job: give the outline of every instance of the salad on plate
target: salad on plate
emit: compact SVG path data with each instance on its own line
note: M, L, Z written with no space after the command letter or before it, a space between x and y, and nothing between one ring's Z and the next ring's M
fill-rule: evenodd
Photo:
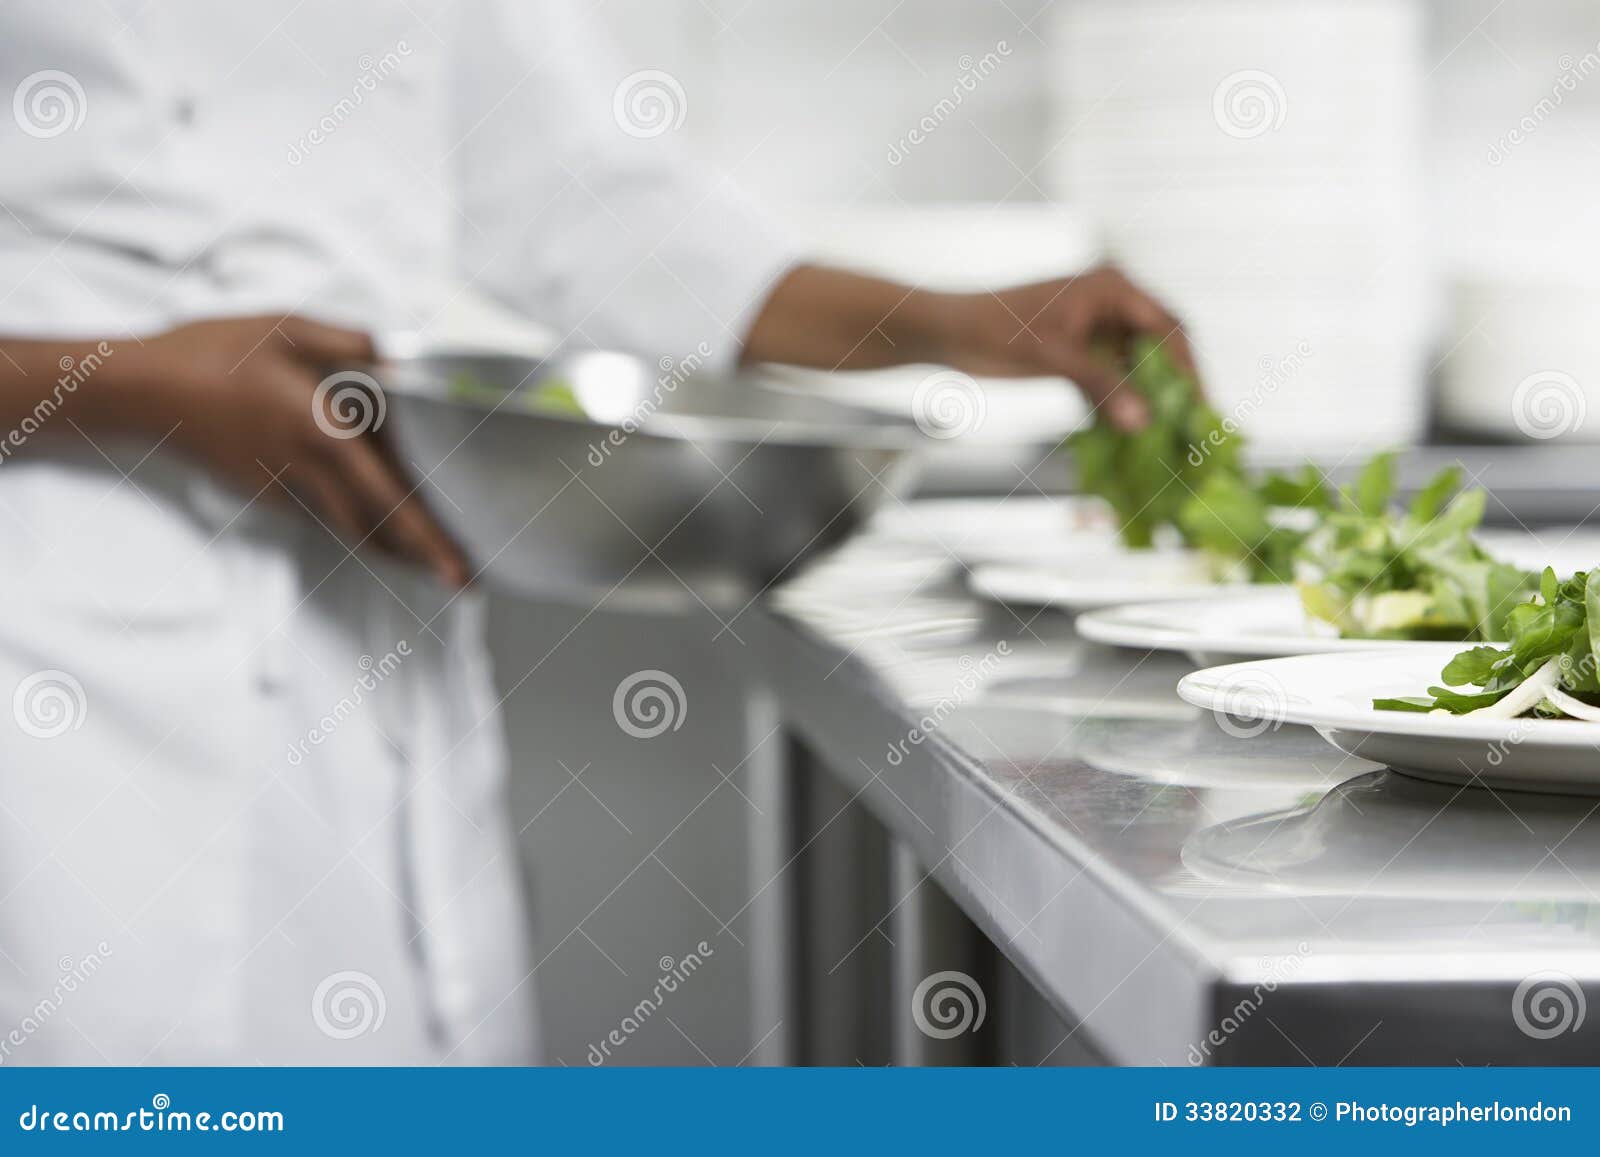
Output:
M1559 580L1553 570L1547 568L1540 579L1538 592L1531 600L1514 605L1505 619L1507 643L1503 646L1477 646L1457 654L1441 670L1441 685L1428 687L1426 695L1373 699L1374 709L1491 719L1564 718L1600 723L1600 568Z
M1352 487L1299 544L1293 559L1294 580L1308 615L1335 627L1342 637L1459 641L1504 640L1507 615L1537 589L1537 575L1491 556L1473 537L1482 519L1486 496L1482 490L1460 490L1460 468L1448 467L1426 484L1403 510L1393 508L1393 456L1385 453L1368 462Z
M1494 556L1475 538L1487 503L1483 490L1463 490L1460 468L1443 469L1403 507L1396 502L1395 455L1385 452L1368 461L1348 487L1333 487L1311 463L1294 472L1253 474L1242 465L1243 438L1232 421L1219 416L1158 341L1136 345L1128 382L1148 401L1152 420L1144 429L1127 433L1100 419L1067 439L1082 490L1103 498L1113 511L1123 547L1137 552L1161 545L1162 534L1174 535L1212 583L1287 583L1297 590L1309 620L1344 637L1390 640L1481 641L1505 639L1507 615L1538 588L1538 575ZM1192 588L1195 578L1186 572L1182 584Z

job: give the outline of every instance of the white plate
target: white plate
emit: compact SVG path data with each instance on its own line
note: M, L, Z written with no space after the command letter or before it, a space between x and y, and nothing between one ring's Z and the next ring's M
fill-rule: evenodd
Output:
M1101 499L1082 496L1045 497L1018 496L1002 499L927 499L882 507L874 514L870 529L876 537L893 542L937 547L968 565L1057 558L1078 548L1100 551L1116 547L1115 525L1109 508Z
M971 575L970 586L979 595L1006 605L1021 607L1050 607L1077 612L1137 601L1199 599L1239 593L1250 584L1214 582L1203 559L1197 553L1179 549L1134 551L1113 544L1099 549L1085 549L1048 564L998 563L977 567Z
M1278 658L1204 669L1180 679L1177 692L1186 701L1217 713L1219 724L1240 734L1257 734L1285 723L1310 725L1341 751L1428 779L1509 789L1600 795L1600 724L1569 720L1498 720L1374 710L1370 703L1374 697L1415 696L1438 684L1441 668L1464 647L1454 643L1416 643L1404 648Z
M1131 648L1182 652L1203 666L1253 659L1415 645L1407 641L1340 638L1331 627L1313 621L1305 614L1298 593L1290 586L1266 585L1203 600L1168 601L1111 607L1084 614L1075 621L1078 634L1092 641Z
M1475 536L1482 547L1500 559L1525 569L1538 571L1549 565L1562 579L1578 571L1587 571L1600 565L1600 533L1591 527L1557 526L1532 529L1490 528L1479 530Z
M1013 523L989 541L988 563L973 570L970 586L977 594L1014 607L1054 607L1074 613L1135 603L1189 601L1211 604L1222 598L1258 596L1274 588L1260 584L1216 582L1201 555L1174 545L1139 551L1129 550L1099 530L1065 535L1053 542L1038 538L1030 544L1013 544L1011 556L1002 558L995 544L1019 528ZM1498 557L1530 570L1552 565L1561 576L1600 565L1600 534L1591 528L1555 527L1535 530L1492 529L1479 532L1478 540ZM1209 642L1225 642L1236 633L1230 627L1222 637L1193 645L1177 641L1150 643L1099 636L1089 637L1122 645L1247 657L1298 654L1349 649L1330 637L1324 646L1287 645L1288 636L1297 636L1285 602L1280 602L1255 634L1285 638L1284 646L1266 650L1263 645L1210 647ZM1357 650L1386 645L1372 640L1357 643ZM1031 560L1022 553L1029 548L1036 553ZM1299 642L1312 643L1309 631Z

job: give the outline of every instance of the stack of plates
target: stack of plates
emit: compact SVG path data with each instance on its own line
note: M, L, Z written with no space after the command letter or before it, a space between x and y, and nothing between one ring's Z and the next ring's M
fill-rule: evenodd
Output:
M1440 367L1440 416L1451 428L1515 440L1600 442L1600 334L1593 321L1600 313L1600 275L1564 277L1550 272L1524 275L1503 271L1453 279L1450 286L1452 343Z
M1541 125L1537 134L1493 165L1481 145L1474 155L1458 149L1440 210L1440 225L1446 232L1448 319L1439 384L1440 416L1449 427L1520 441L1600 441L1600 334L1593 322L1600 308L1600 209L1592 192L1600 178L1600 158L1593 155L1584 121ZM1480 140L1492 139L1495 129L1486 126Z
M1600 334L1593 323L1600 310L1600 268L1600 155L1594 147L1594 126L1600 114L1600 87L1593 85L1593 5L1566 0L1512 7L1476 0L1437 5L1431 31L1438 70L1432 75L1430 217L1446 294L1446 327L1442 333L1438 400L1441 419L1450 428L1517 441L1600 441Z
M1424 417L1424 270L1419 225L1420 13L1410 0L1306 0L1292 5L1266 0L1072 0L1061 8L1056 30L1056 147L1049 164L1054 191L1101 224L1107 250L1184 314L1216 397L1255 436L1315 453L1369 448L1413 437Z

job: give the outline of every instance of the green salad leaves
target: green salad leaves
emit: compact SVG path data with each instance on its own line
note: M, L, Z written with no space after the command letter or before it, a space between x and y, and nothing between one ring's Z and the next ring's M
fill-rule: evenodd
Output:
M1506 647L1477 646L1457 654L1441 671L1441 686L1429 687L1427 696L1374 699L1376 709L1416 712L1442 712L1486 718L1563 717L1600 721L1600 569L1580 572L1563 581L1548 567L1539 578L1535 596L1510 608L1504 622Z
M1331 498L1319 471L1308 464L1298 475L1270 474L1255 482L1240 472L1216 473L1205 479L1196 493L1187 497L1178 514L1178 526L1185 542L1209 556L1222 575L1254 582L1291 582L1294 574L1294 559L1314 522L1331 508Z
M1237 473L1239 444L1224 427L1221 417L1201 397L1194 379L1179 367L1163 343L1143 338L1133 348L1129 383L1148 403L1151 419L1146 428L1132 433L1118 430L1097 414L1091 424L1067 437L1066 446L1072 452L1081 490L1105 498L1115 514L1123 542L1134 549L1152 546L1157 528L1176 524L1183 504L1210 476Z
M1368 462L1348 487L1332 488L1313 464L1287 474L1252 475L1242 466L1243 437L1201 398L1197 385L1159 342L1148 340L1136 345L1128 382L1149 402L1152 420L1144 430L1128 433L1099 419L1068 438L1082 491L1103 497L1113 510L1125 546L1149 548L1162 527L1171 527L1185 545L1203 553L1220 579L1296 584L1308 614L1350 637L1477 641L1504 639L1509 611L1533 593L1538 577L1490 556L1474 539L1487 500L1482 490L1461 490L1461 470L1451 467L1434 476L1403 509L1396 502L1395 455L1381 453Z
M580 418L588 417L571 384L557 378L512 391L485 381L468 371L463 370L453 375L447 384L447 395L454 400L499 405L505 402L509 393L515 407L533 412Z
M1490 556L1473 538L1484 512L1485 494L1480 490L1460 491L1461 471L1453 466L1433 477L1402 511L1394 508L1393 454L1375 456L1297 549L1294 562L1295 581L1309 615L1332 624L1347 637L1425 639L1471 641L1505 639L1505 621L1516 604L1527 599L1536 587L1536 576Z

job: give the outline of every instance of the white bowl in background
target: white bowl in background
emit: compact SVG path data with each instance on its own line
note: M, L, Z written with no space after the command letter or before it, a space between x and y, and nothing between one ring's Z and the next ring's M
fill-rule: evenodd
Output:
M1600 326L1600 278L1566 278L1547 272L1532 276L1509 272L1456 280L1450 290L1451 327L1440 369L1438 406L1441 417L1450 427L1518 441L1600 442Z

